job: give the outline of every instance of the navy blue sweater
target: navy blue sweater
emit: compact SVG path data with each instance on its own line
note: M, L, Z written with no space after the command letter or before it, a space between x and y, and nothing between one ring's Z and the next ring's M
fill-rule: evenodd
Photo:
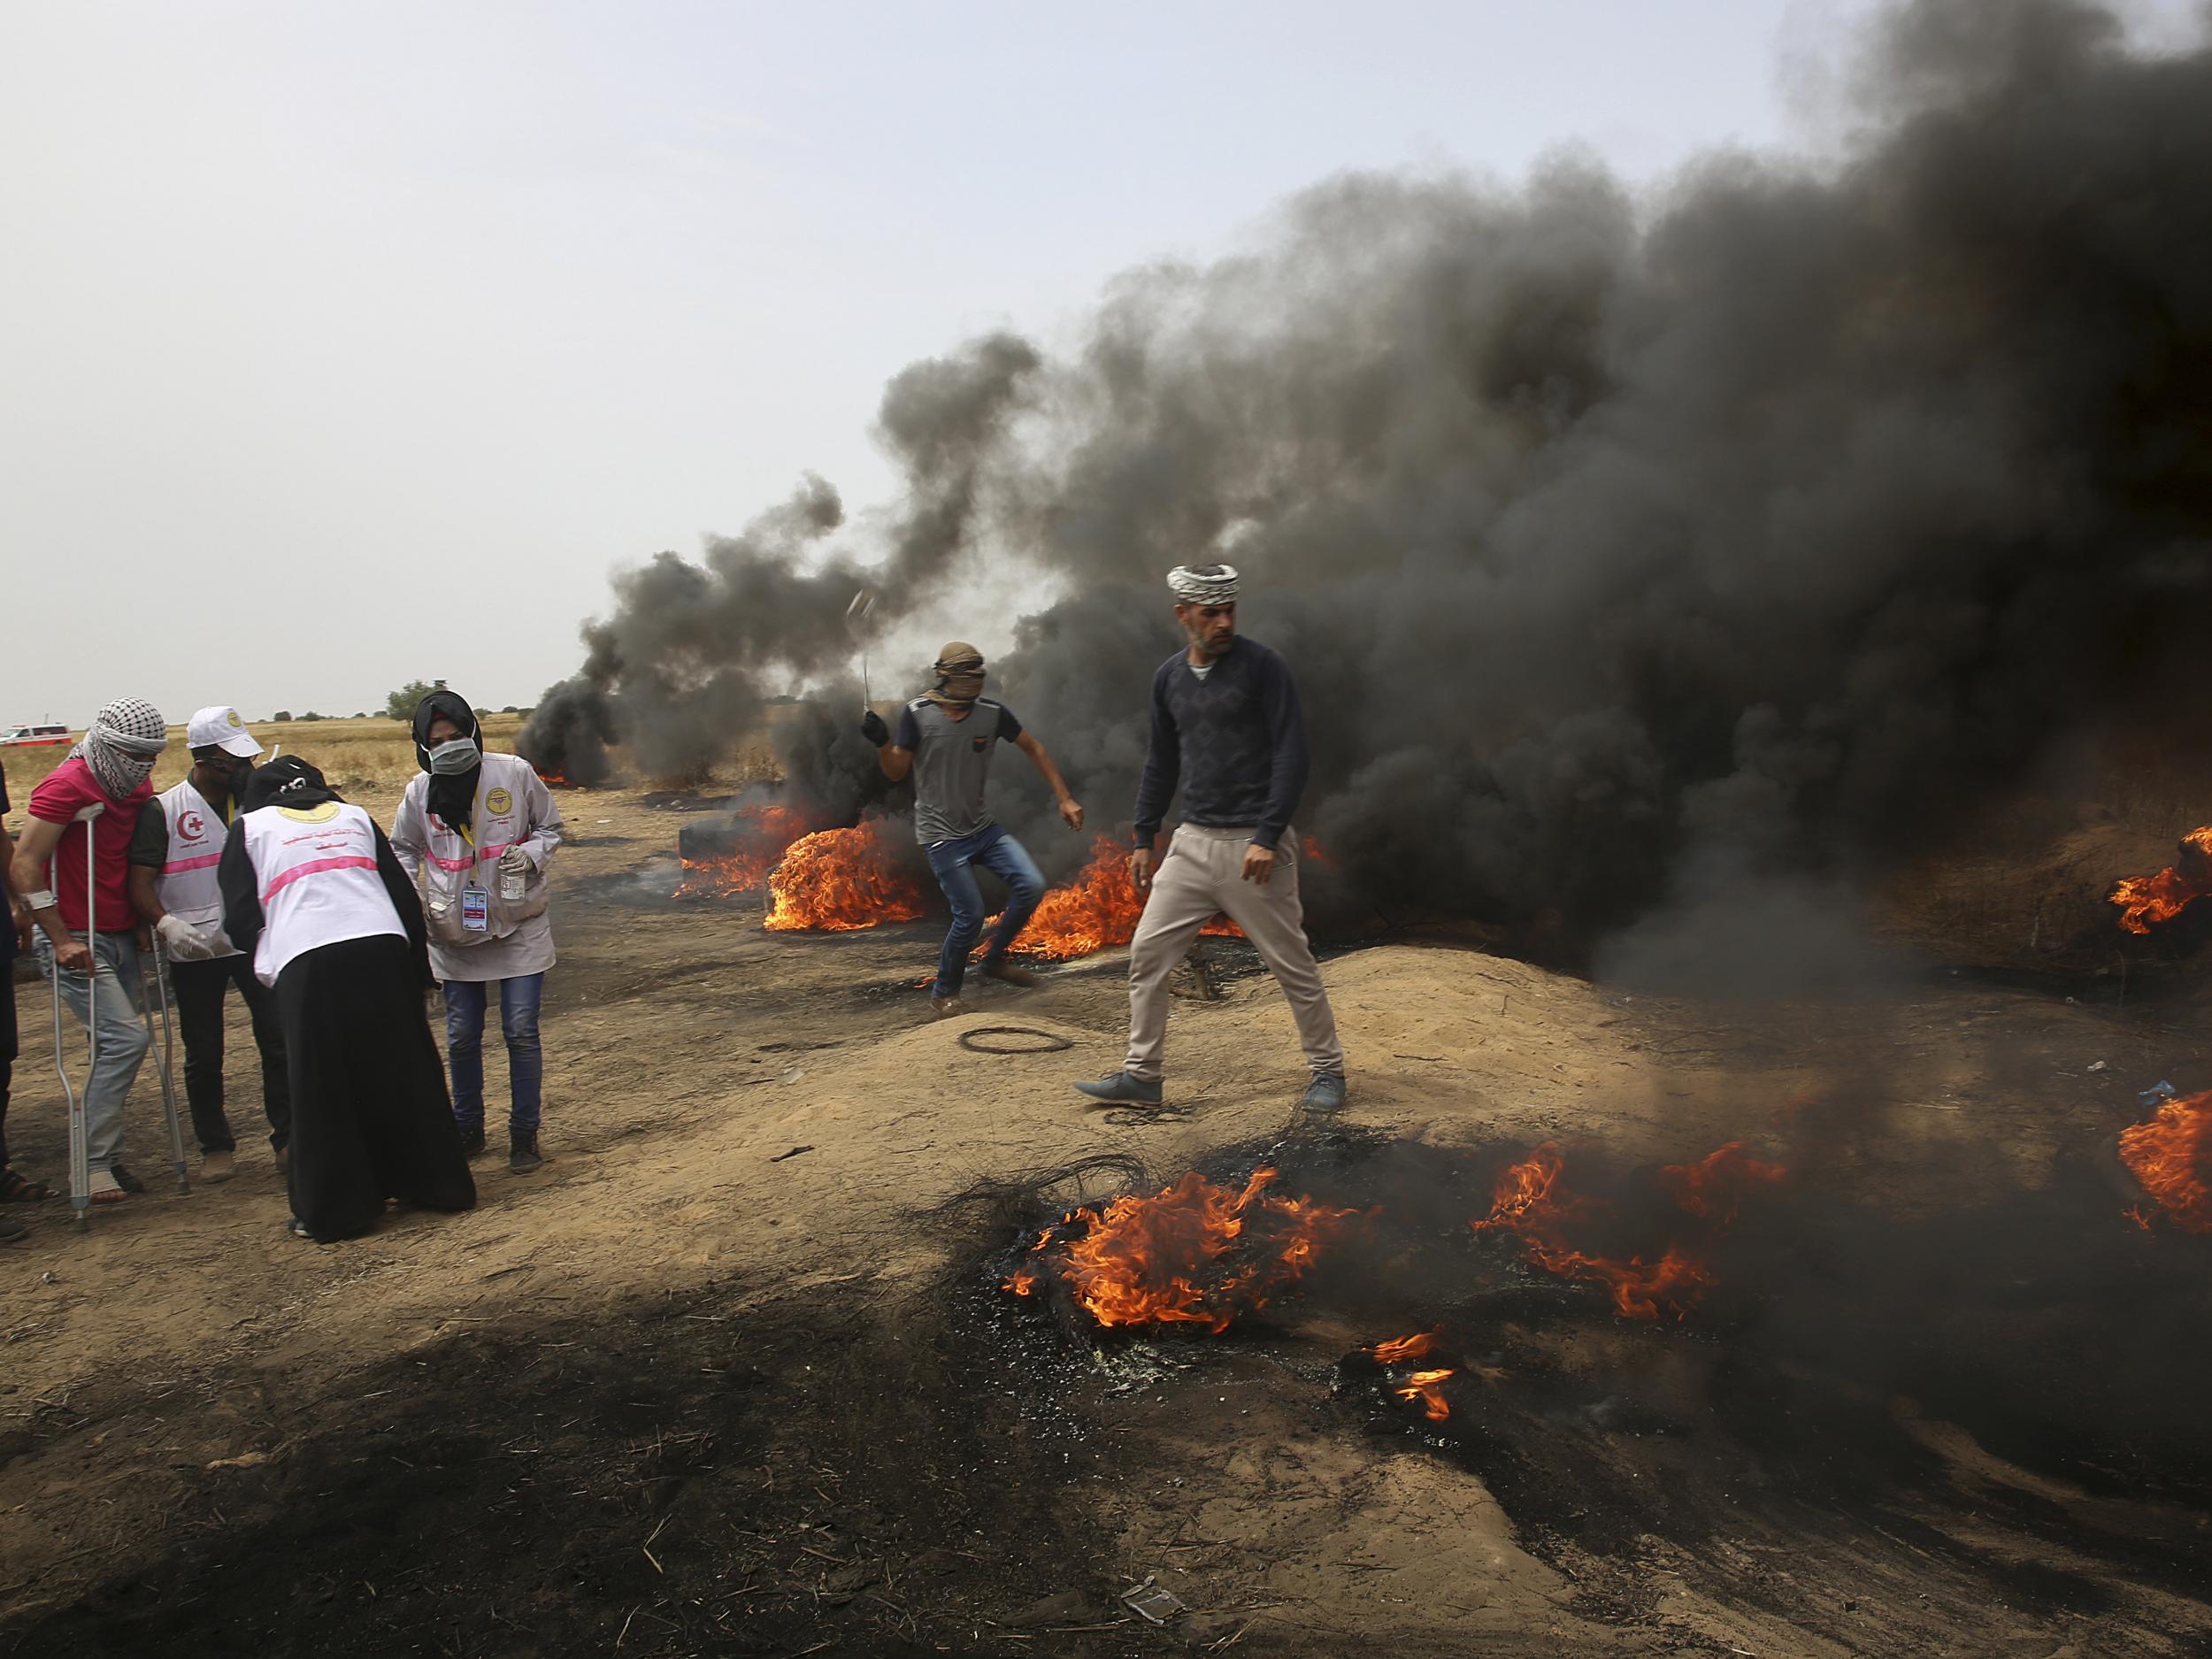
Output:
M1179 650L1156 671L1152 687L1149 741L1133 813L1136 845L1151 847L1179 780L1183 787L1184 820L1201 826L1255 827L1254 844L1272 849L1287 827L1308 778L1309 760L1298 696L1289 671L1277 653L1240 636L1202 680Z

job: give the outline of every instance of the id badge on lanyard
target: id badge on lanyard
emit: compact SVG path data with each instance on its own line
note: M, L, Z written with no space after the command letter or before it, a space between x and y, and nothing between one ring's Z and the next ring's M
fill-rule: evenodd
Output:
M474 933L488 933L489 901L488 889L472 879L461 889L461 918L464 931ZM475 846L472 836L465 828L460 831L461 838L472 853Z

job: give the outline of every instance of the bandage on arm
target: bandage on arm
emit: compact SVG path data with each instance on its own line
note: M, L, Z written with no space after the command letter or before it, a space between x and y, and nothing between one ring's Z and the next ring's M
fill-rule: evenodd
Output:
M72 826L33 816L17 845L13 871L19 893L36 923L58 946L73 941L60 916L58 898L51 889L44 887L49 860L58 849L64 833Z

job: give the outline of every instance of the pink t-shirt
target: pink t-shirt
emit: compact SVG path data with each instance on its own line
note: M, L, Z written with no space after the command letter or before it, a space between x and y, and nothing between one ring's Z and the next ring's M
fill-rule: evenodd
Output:
M66 759L35 788L26 808L32 818L64 826L56 862L54 887L65 926L84 932L86 902L85 839L83 827L72 820L85 805L99 803L106 810L94 821L98 932L119 933L133 930L138 921L127 896L127 877L129 849L141 807L153 796L150 780L119 803L104 793L87 763L81 757Z

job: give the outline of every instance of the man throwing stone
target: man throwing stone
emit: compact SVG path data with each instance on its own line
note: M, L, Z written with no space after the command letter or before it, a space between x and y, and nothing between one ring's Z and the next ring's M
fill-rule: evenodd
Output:
M1311 1079L1300 1104L1307 1110L1334 1111L1346 1102L1345 1065L1331 1007L1303 926L1291 816L1306 783L1309 764L1299 701L1288 668L1272 650L1235 633L1238 572L1225 565L1178 567L1168 579L1187 645L1158 669L1152 684L1149 743L1136 799L1131 875L1148 897L1130 950L1131 1035L1124 1070L1076 1087L1101 1102L1150 1105L1163 1102L1162 1067L1171 971L1216 911L1228 915L1258 951L1289 1000ZM1156 868L1154 841L1179 780L1183 792L1183 820Z
M1080 829L1085 817L1047 750L1005 706L980 695L986 678L984 658L974 646L956 641L945 645L935 665L936 688L906 704L895 736L872 708L863 716L862 732L877 747L880 769L894 783L914 775L916 832L953 912L930 1000L933 1014L945 1018L964 1012L958 995L986 915L975 867L987 869L1006 884L1010 895L980 967L983 974L1017 986L1034 985L1034 976L1007 960L1008 949L1031 917L1046 888L1034 858L987 811L985 791L991 758L999 741L1011 741L1028 757L1056 795L1060 816L1071 829Z

